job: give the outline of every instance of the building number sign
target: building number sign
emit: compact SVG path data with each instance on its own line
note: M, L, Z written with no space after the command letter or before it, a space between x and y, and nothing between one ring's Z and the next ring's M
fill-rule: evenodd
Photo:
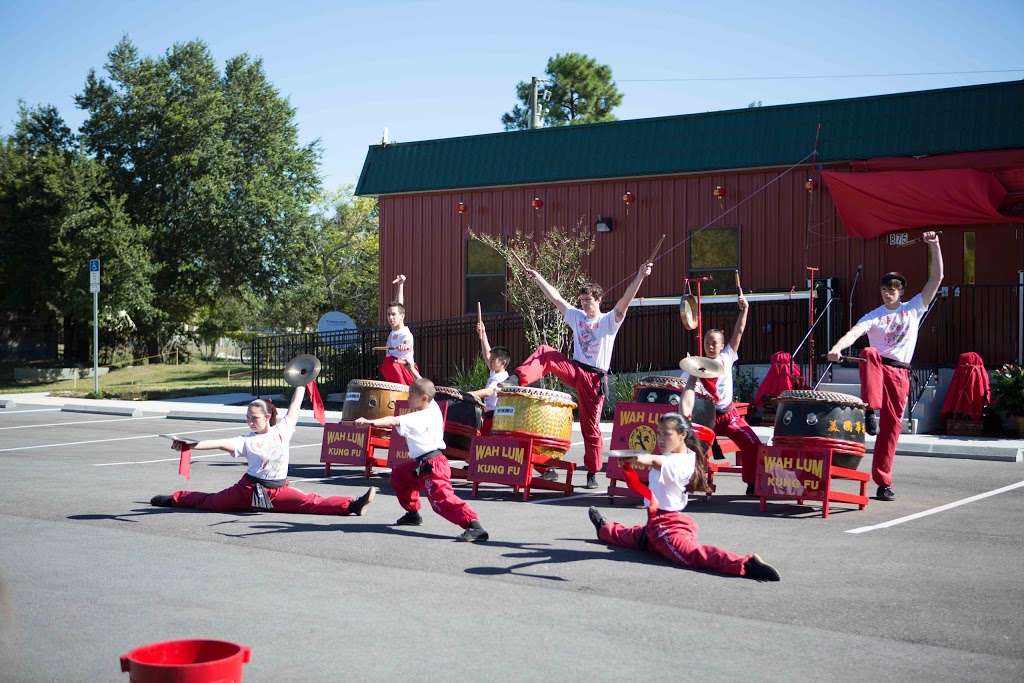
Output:
M888 234L888 241L889 245L898 247L906 245L909 241L907 232L898 232Z

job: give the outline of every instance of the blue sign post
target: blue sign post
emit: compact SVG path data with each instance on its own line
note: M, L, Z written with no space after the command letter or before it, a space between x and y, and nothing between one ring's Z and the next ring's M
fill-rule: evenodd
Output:
M93 295L93 360L94 394L98 397L99 393L98 356L98 296L100 288L100 259L89 259L90 291Z

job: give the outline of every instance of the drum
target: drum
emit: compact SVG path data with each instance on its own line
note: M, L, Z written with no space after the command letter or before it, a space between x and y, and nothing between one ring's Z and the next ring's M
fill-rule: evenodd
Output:
M856 470L865 451L865 404L858 397L842 393L806 390L784 391L778 398L774 428L773 446L820 446L833 448L833 464Z
M561 458L568 450L571 444L571 433L573 421L573 409L577 406L566 393L528 387L505 387L499 390L493 421L492 434L501 434L536 437L542 441L534 446L534 451L553 458Z
M678 409L685 386L685 381L681 378L670 376L655 376L643 377L634 387L634 401L644 403L668 404ZM716 414L714 405L710 398L701 392L699 383L695 392L695 400L693 412L693 423L714 428Z
M346 391L342 414L342 421L352 421L358 418L374 419L394 415L396 401L408 399L408 386L400 384L371 380L354 379L348 383Z
M481 401L472 395L453 387L436 386L434 400L440 404L445 403L447 407L444 428L444 442L450 448L468 451L473 437L478 435L482 423L483 405Z

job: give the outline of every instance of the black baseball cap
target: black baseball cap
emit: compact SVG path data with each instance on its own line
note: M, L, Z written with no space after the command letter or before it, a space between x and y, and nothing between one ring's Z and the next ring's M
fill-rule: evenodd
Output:
M893 280L898 281L901 288L905 289L907 282L904 276L897 272L889 272L881 277L881 286L886 287L890 287Z

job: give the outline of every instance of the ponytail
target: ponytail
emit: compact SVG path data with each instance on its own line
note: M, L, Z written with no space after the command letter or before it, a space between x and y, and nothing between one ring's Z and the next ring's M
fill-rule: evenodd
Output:
M694 472L686 488L688 492L710 493L707 477L708 459L706 446L695 436L691 421L679 413L671 412L662 415L658 424L665 424L677 432L684 435L684 444L695 453L695 467Z

